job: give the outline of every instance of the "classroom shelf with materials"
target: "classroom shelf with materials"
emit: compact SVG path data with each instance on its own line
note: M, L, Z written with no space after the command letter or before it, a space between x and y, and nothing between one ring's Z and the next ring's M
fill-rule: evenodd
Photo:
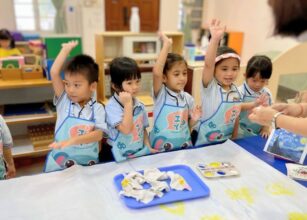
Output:
M103 103L107 103L107 98L111 96L110 85L110 78L108 72L108 65L113 58L120 56L127 56L136 60L140 67L142 74L142 90L138 98L144 103L147 108L153 105L153 101L151 96L152 80L152 68L155 61L161 48L161 44L156 33L144 33L122 32L111 32L103 32L95 35L96 61L98 63L100 71L99 74L99 80L97 92L98 100ZM171 52L182 54L183 52L183 32L165 32L165 34L173 40Z
M48 129L46 128L56 121L56 114L45 101L46 98L52 98L52 96L46 97L46 94L51 94L51 81L44 78L40 79L28 79L24 80L20 79L16 80L6 80L0 79L0 91L7 96L1 98L1 102L0 111L4 118L12 134L14 145L12 152L14 158L45 156L49 151L48 144L52 142L53 138L53 128ZM34 96L35 103L30 103L33 99L29 96ZM36 132L30 132L34 130Z

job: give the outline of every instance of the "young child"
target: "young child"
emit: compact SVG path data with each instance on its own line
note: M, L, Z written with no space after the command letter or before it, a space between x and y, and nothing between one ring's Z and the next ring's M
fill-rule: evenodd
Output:
M0 32L0 58L17 55L21 55L21 52L16 48L15 47L15 41L9 31L5 29L1 29Z
M236 137L236 129L234 129L235 125L238 121L237 118L240 112L241 97L237 88L233 83L235 80L239 71L240 65L240 57L233 49L226 47L222 47L218 48L220 41L224 34L225 26L221 26L219 21L215 19L211 21L210 28L211 37L205 58L202 80L202 116L200 124L199 122L197 133L195 131L197 137L195 145L199 145L208 144L213 142L222 141L232 137Z
M180 55L168 52L173 42L167 36L160 32L160 37L163 42L163 47L155 64L153 70L153 82L154 110L154 124L153 129L150 134L150 138L153 148L159 151L168 151L174 149L186 148L192 145L191 141L190 126L192 128L201 115L201 108L198 106L194 108L194 98L183 90L187 82L187 64L183 57Z
M222 141L231 138L237 138L239 122L238 117L241 110L248 110L265 102L267 97L261 96L253 102L246 103L242 103L241 95L237 88L233 83L235 81L240 69L240 57L234 50L228 47L218 47L221 39L223 37L225 30L225 26L221 26L219 20L213 19L210 25L210 29L211 37L205 59L202 81L203 84L201 93L202 97L202 117L196 132L196 146Z
M110 72L112 88L115 92L106 105L107 123L109 128L109 137L107 142L112 148L112 152L115 159L118 162L132 158L156 152L150 147L148 135L146 129L149 125L146 111L144 105L140 103L136 96L140 89L141 74L137 64L133 59L126 57L119 57L112 60L110 64Z
M252 57L247 64L246 72L244 75L246 79L243 85L238 88L243 98L243 102L252 102L256 100L260 95L265 94L268 98L268 105L272 105L272 96L268 88L264 87L266 86L270 78L272 73L272 63L270 59L266 56L261 55L257 55ZM256 123L252 123L248 118L249 111L242 111L240 115L240 119L239 136L244 137L244 136L259 135L259 134L264 137L267 138L270 133L270 128L267 126L262 126Z
M98 154L99 150L98 143L102 138L103 132L107 127L105 120L105 112L104 108L101 104L97 103L94 97L98 80L98 66L91 57L84 55L78 55L74 57L68 62L64 71L65 80L63 81L60 75L61 70L64 63L71 50L78 44L77 40L62 44L62 48L51 69L52 82L55 94L55 103L57 111L57 119L55 131L55 142L50 145L52 151L48 154L44 172L47 172L64 169L73 165L76 163L82 165L92 165L98 163Z
M12 137L8 127L7 126L2 116L0 114L0 180L7 179L14 177L16 174L15 166L11 152L11 147L13 146Z

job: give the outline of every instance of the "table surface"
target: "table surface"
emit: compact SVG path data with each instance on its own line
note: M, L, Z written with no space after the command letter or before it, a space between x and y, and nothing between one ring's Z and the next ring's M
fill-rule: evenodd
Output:
M244 142L239 142L243 148L231 141L212 146L169 152L142 157L120 163L110 162L89 167L75 166L63 171L22 177L0 182L0 205L1 219L45 220L64 219L144 219L148 220L165 219L171 220L186 219L256 219L303 219L307 212L307 189L303 186L294 181L263 161L245 150L255 140L251 138ZM126 207L119 195L114 183L114 177L119 174L156 167L165 167L180 164L189 166L195 173L210 189L210 196L208 197L155 206L141 209L131 209ZM236 177L209 179L202 176L196 168L198 163L209 163L218 161L227 161L233 163L241 174Z
M263 151L263 149L266 143L267 139L263 138L259 136L254 136L241 139L240 139L233 141L249 152L262 160L279 171L286 175L287 175L287 170L285 164L290 162L286 160L279 158L275 157L267 152ZM307 187L307 181L305 181L295 180L299 183L306 187Z

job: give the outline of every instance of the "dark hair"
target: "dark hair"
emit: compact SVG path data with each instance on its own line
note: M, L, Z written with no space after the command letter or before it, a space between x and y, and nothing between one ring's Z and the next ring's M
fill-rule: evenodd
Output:
M94 82L98 82L98 76L99 68L98 66L93 59L93 58L87 55L76 55L78 56L74 56L66 65L65 69L65 74L76 75L80 74L84 76L88 80L89 84L93 83Z
M176 63L180 62L184 62L187 67L187 63L183 57L184 56L182 56L178 54L172 53L168 53L167 57L163 70L163 74L166 74L175 64Z
M110 71L111 81L114 85L117 88L122 89L122 83L127 80L138 79L142 78L141 77L141 73L136 61L128 57L117 57L112 60L110 64Z
M233 53L238 55L238 53L233 49L229 47L225 46L220 46L222 47L218 47L216 56L218 57L218 56L229 53ZM216 66L224 60L225 59L222 59L216 63L215 66ZM238 61L240 65L240 60L238 60Z
M296 36L300 35L303 31L307 30L307 1L305 0L270 0L269 3L272 8L275 20L275 34L280 34L286 36Z
M272 63L269 57L262 55L256 55L249 59L248 63L247 64L246 74L246 78L250 78L253 77L258 73L259 73L261 78L265 79L269 79L271 77L272 71Z
M11 48L15 48L15 41L13 37L7 29L1 29L0 32L0 40L10 40L10 46Z

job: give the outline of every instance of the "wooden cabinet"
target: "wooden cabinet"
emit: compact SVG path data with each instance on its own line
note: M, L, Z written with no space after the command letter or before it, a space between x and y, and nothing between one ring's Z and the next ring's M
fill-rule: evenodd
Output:
M139 8L140 24L140 30L143 32L156 32L159 28L159 0L106 0L105 3L105 11L106 31L129 31L129 24L131 12L131 7L136 6Z
M106 69L108 69L108 64L112 59L116 57L121 56L125 53L125 49L127 45L124 45L125 39L130 37L129 42L134 39L138 40L143 39L146 41L146 39L156 39L158 42L158 37L156 33L143 33L121 32L105 32L95 35L96 62L98 63L100 71L99 74L99 80L97 92L98 100L104 103L107 99L105 89L110 87L110 86L105 76ZM173 43L171 51L175 53L182 54L183 52L183 33L179 32L166 32L165 34L173 40ZM153 65L157 57L157 55L160 50L159 47L157 52L156 50L156 55L148 56L147 54L146 58L138 58L136 60L133 56L129 56L134 59L139 63L140 68L151 74ZM146 94L138 98L146 104L151 105L153 104L151 96L151 86L149 87L150 94Z
M50 109L46 109L46 113L40 114L12 115L14 116L3 116L12 134L13 138L14 146L12 152L14 158L33 157L41 156L46 155L49 151L48 145L37 148L34 147L31 141L27 132L27 125L37 125L43 123L54 123L56 119L56 113ZM44 78L42 79L20 80L5 81L0 79L0 92L9 96L9 93L17 94L20 98L20 100L25 100L31 102L33 99L25 94L25 90L36 90L29 93L34 95L43 102L51 98L53 93L51 87L51 82ZM42 89L50 91L46 93L51 95L46 97L44 92L40 94L39 93ZM12 100L15 105L18 100ZM0 103L3 104L8 104L6 103Z

